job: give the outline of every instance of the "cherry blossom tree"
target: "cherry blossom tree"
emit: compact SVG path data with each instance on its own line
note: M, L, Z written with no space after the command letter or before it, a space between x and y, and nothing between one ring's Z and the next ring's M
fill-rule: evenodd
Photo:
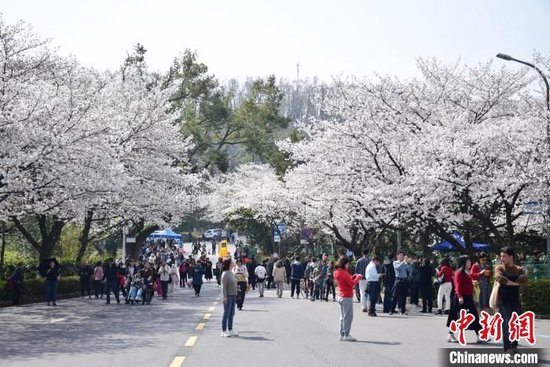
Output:
M186 155L192 144L182 137L175 123L175 113L171 111L170 98L174 90L144 82L143 76L128 70L114 74L102 73L81 66L73 59L59 57L25 25L8 26L0 22L0 41L4 46L0 58L3 74L0 98L1 115L0 132L3 144L0 148L0 214L3 219L9 219L39 253L41 259L50 257L63 228L69 222L84 222L81 243L85 244L97 233L129 222L137 223L141 226L164 223L181 218L195 194L198 178L188 173L186 166ZM37 235L33 229L35 224L38 228Z

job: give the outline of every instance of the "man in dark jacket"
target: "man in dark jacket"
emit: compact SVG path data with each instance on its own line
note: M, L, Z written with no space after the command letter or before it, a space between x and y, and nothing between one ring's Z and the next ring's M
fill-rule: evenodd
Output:
M295 297L294 296L294 292L296 291L297 298L299 298L300 290L300 282L304 277L304 268L298 256L296 256L294 261L291 265L291 298Z
M254 290L256 289L256 276L254 272L258 264L257 263L255 259L255 257L252 257L250 262L246 263L246 267L249 275L248 282L253 291Z
M80 267L78 272L80 279L81 297L84 297L86 291L87 295L91 300L91 290L90 283L93 272L93 270L87 263L87 261L83 260Z
M395 257L396 256L392 253L388 255L389 261L388 263L384 263L382 268L383 272L384 296L383 313L389 313L391 308L391 304L393 291L393 287L395 282L395 271L393 266L393 262Z
M18 263L11 277L12 295L12 304L15 306L19 306L21 303L21 298L23 283L23 273L22 271L23 263Z
M291 263L288 257L286 257L283 263L285 268L286 274L286 280L287 284L290 284L291 274Z
M119 294L119 287L117 277L118 269L115 263L113 258L110 258L107 265L105 269L106 287L107 300L105 304L110 304L110 294L112 290L118 303L120 303Z
M269 261L268 261L266 266L267 274L267 286L266 284L267 289L271 289L274 288L274 281L273 272L274 266L276 259L275 259L272 257L270 257Z
M432 278L434 274L434 269L431 264L430 259L426 258L423 260L423 264L420 268L420 289L422 297L422 313L432 313L433 295L433 287Z

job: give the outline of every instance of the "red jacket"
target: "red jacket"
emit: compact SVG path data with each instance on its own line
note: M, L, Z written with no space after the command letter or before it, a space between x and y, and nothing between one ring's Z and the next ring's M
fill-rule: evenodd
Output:
M453 271L451 267L445 265L441 267L437 273L437 277L442 277L440 276L444 275L444 282L452 282L453 278Z
M339 297L353 297L353 291L356 284L358 284L362 277L361 274L356 274L352 276L347 269L338 269L334 271L334 278L337 284L339 291Z
M472 278L468 273L457 270L455 273L454 281L455 287L455 293L459 298L463 298L465 296L473 296L474 291L473 286Z

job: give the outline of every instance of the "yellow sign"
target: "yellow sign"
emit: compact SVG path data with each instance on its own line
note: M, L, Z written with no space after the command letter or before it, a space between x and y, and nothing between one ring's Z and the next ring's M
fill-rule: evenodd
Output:
M227 245L227 240L224 240L220 241L219 251L219 255L217 256L224 258L228 256L229 254Z

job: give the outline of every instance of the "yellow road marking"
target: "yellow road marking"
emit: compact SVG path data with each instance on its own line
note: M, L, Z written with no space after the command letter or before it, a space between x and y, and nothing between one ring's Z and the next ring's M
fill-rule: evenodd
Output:
M172 362L169 367L181 367L185 359L185 357L181 356L176 356Z
M187 340L185 344L185 347L193 347L196 342L198 338L198 336L190 336Z
M215 309L215 308L213 305L211 308L210 306L208 310L210 311L214 311Z
M209 320L211 316L211 314L210 313L206 313L204 316L205 321L206 320Z
M203 330L205 326L205 323L198 323L195 330Z

